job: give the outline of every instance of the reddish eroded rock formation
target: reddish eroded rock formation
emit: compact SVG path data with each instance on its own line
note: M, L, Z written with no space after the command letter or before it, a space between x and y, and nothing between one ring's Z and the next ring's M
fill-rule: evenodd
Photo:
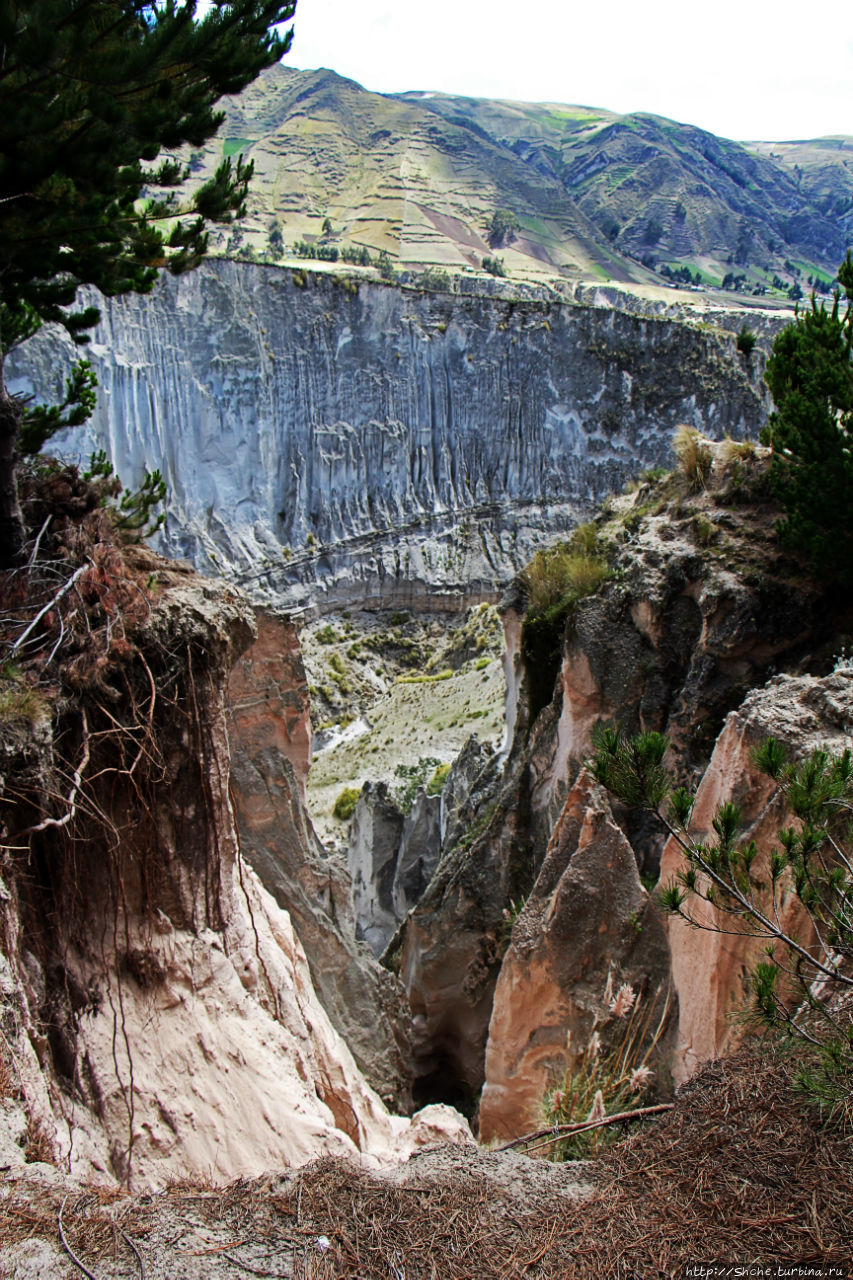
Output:
M633 851L612 817L605 795L584 770L569 794L550 841L546 858L532 891L516 921L496 985L485 1060L485 1080L479 1112L480 1140L508 1140L539 1125L543 1093L565 1072L569 1057L566 1044L585 1044L602 1009L602 997L607 985L630 984L639 999L653 1006L652 1026L663 1018L669 997L669 952L660 919L640 881Z
M759 859L766 859L777 842L778 831L792 822L774 782L758 772L751 760L751 751L769 736L786 745L793 758L802 758L817 747L839 752L850 746L853 733L853 667L842 665L826 677L779 676L747 695L741 706L729 715L698 789L690 826L700 836L709 833L718 804L731 800L742 808L745 839L754 839L759 849ZM679 1016L672 1068L676 1083L689 1078L704 1062L732 1051L743 1037L743 1021L737 1017L749 999L749 972L763 954L763 941L692 928L675 918L668 921L673 983L678 996ZM802 938L809 937L808 920L791 894L780 916L780 924ZM684 861L676 840L670 839L662 852L661 882L672 881ZM732 927L726 917L719 917L708 904L690 900L690 911L697 919Z
M309 696L296 627L291 619L256 610L257 638L236 663L228 680L228 721L231 752L231 790L242 851L278 904L289 913L308 960L314 985L327 1012L373 1086L389 1105L404 1109L410 1106L411 1071L408 1046L408 1022L402 991L394 977L375 962L367 947L356 941L350 879L344 857L329 853L318 840L304 802L304 783L310 763L311 739Z
M82 668L73 647L55 678L68 682L54 708L53 741L36 741L43 767L22 749L25 768L6 758L0 780L5 849L0 896L0 1014L3 1026L2 1065L30 1125L30 1140L77 1176L148 1186L189 1175L220 1181L310 1159L320 1153L349 1153L372 1163L398 1160L439 1133L453 1141L471 1141L462 1118L440 1107L412 1120L390 1114L367 1083L317 997L303 949L291 922L241 857L229 790L230 765L225 700L227 672L253 637L253 616L245 598L226 585L205 580L141 549L114 550L99 568L87 626L75 634L105 636L101 665ZM122 598L142 602L115 646L119 623L103 628L107 603L115 619ZM78 781L63 801L74 764Z
M708 444L713 463L698 491L680 471L614 501L598 523L598 554L606 555L612 575L595 593L569 606L561 654L552 671L553 700L534 716L521 644L524 601L518 582L501 605L507 642L509 742L502 775L469 797L467 827L446 836L437 872L394 947L415 1017L418 1061L425 1075L460 1081L469 1092L485 1081L482 1115L490 1133L516 1131L557 1059L560 1028L576 1019L571 990L585 972L586 933L546 936L555 852L562 851L560 910L573 919L572 892L588 904L591 937L599 927L620 964L624 953L618 938L609 938L611 895L645 895L636 874L656 875L664 838L651 815L613 808L623 839L607 826L614 858L606 891L587 894L567 856L566 825L583 792L572 792L597 722L619 722L629 732L652 728L671 736L670 764L682 782L698 784L726 716L740 706L751 687L763 685L779 665L823 669L850 620L844 599L829 600L800 560L781 549L774 529L779 512L768 495L766 456L759 450ZM678 938L677 993L682 1009L679 1077L724 1044L725 1011L743 1000L747 960L743 950L697 932ZM665 956L661 923L651 902L643 908L645 939ZM519 921L532 931L516 949L516 933L505 958L506 920L527 900ZM602 951L597 982L603 988L607 965ZM712 970L719 961L726 975L715 987ZM732 757L725 771L745 768L744 759ZM590 822L602 821L591 798Z
M258 608L255 612L256 635L254 641L235 663L228 680L229 732L254 759L265 753L275 753L289 761L294 773L300 796L304 800L306 778L311 764L312 738L309 695L296 623L290 618Z

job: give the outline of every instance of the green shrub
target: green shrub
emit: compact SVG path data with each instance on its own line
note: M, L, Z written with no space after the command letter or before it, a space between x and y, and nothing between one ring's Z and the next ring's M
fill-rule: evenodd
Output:
M445 669L434 675L428 675L422 674L411 676L398 676L396 682L398 684L421 684L432 683L447 680L453 677L454 673L451 669Z
M451 763L438 764L430 780L426 785L426 795L433 796L440 794L443 790L451 768Z
M531 719L550 701L559 664L564 631L578 603L596 592L612 573L605 556L598 551L598 539L593 526L581 524L568 541L537 552L518 578L528 601L522 628L522 653L525 663L530 691Z
M717 529L713 522L703 515L697 514L693 520L693 527L695 536L698 543L703 546L707 546L711 544L717 536Z
M396 271L392 260L387 251L383 250L379 255L376 264L381 278L388 282L392 282L396 280Z
M496 209L493 213L487 228L490 247L496 248L515 238L520 225L518 219L514 213L505 209Z
M737 350L748 360L754 350L757 340L756 334L744 324L741 328L736 339Z
M422 289L430 291L449 291L450 287L450 277L447 271L443 269L434 267L427 267L420 275L418 279L418 284Z
M403 786L396 789L394 798L404 814L409 814L418 790L426 787L428 777L432 776L431 781L442 766L435 757L422 757L416 764L410 765L402 763L397 765L395 769L395 777L403 782Z
M360 796L360 790L352 787L347 787L340 793L335 801L332 811L334 818L343 821L348 821L352 816Z
M343 246L340 250L340 259L345 262L366 267L373 265L373 260L367 247Z

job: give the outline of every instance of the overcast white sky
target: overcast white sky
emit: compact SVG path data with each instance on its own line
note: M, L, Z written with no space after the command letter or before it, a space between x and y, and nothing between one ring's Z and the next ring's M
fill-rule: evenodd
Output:
M643 110L693 124L729 138L775 140L853 132L853 4L848 0L812 0L795 5L787 0L714 0L698 5L685 0L530 0L515 4L493 0L298 0L294 44L286 62L301 69L327 66L375 91L440 90L457 94L589 105L625 112Z

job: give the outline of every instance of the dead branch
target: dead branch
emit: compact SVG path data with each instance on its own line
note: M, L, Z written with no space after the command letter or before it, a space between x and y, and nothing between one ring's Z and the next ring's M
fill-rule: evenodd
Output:
M548 1137L552 1140L559 1137L577 1134L616 1123L627 1122L672 1110L673 1103L663 1103L606 1116L602 1119L593 1121L581 1121L568 1124L552 1126L526 1134L494 1149L498 1152L506 1151L535 1140ZM546 1142L539 1145L548 1145Z
M90 741L87 718L85 710L81 712L83 732L83 753L80 763L74 773L71 790L65 801L67 808L66 813L60 818L45 818L39 823L16 834L15 839L42 831L50 827L59 828L66 826L75 816L77 811L77 799L83 774L89 762L90 756Z
M83 575L92 565L92 561L87 561L77 569L52 598L36 615L29 625L9 649L9 657L13 656L25 642L45 614L49 612L58 604L59 600L71 590Z
M31 572L36 561L42 538L53 518L53 514L51 512L46 518L36 538L33 549L28 561L27 568L27 573Z

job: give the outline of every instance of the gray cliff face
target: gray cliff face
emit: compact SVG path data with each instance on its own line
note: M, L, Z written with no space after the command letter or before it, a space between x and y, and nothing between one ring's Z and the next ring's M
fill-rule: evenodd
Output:
M552 300L436 294L374 284L345 285L334 277L219 260L178 279L164 277L151 297L107 300L89 352L101 384L98 408L90 427L57 439L51 447L86 458L95 444L104 446L126 484L138 484L145 468L160 467L169 488L169 510L161 546L201 567L239 577L257 594L289 605L375 598L415 603L422 594L492 593L526 561L540 540L568 527L638 469L668 462L673 427L684 421L716 436L754 434L766 415L757 371L746 368L729 333ZM65 339L46 331L24 346L14 363L13 389L46 395L57 389L71 353Z

